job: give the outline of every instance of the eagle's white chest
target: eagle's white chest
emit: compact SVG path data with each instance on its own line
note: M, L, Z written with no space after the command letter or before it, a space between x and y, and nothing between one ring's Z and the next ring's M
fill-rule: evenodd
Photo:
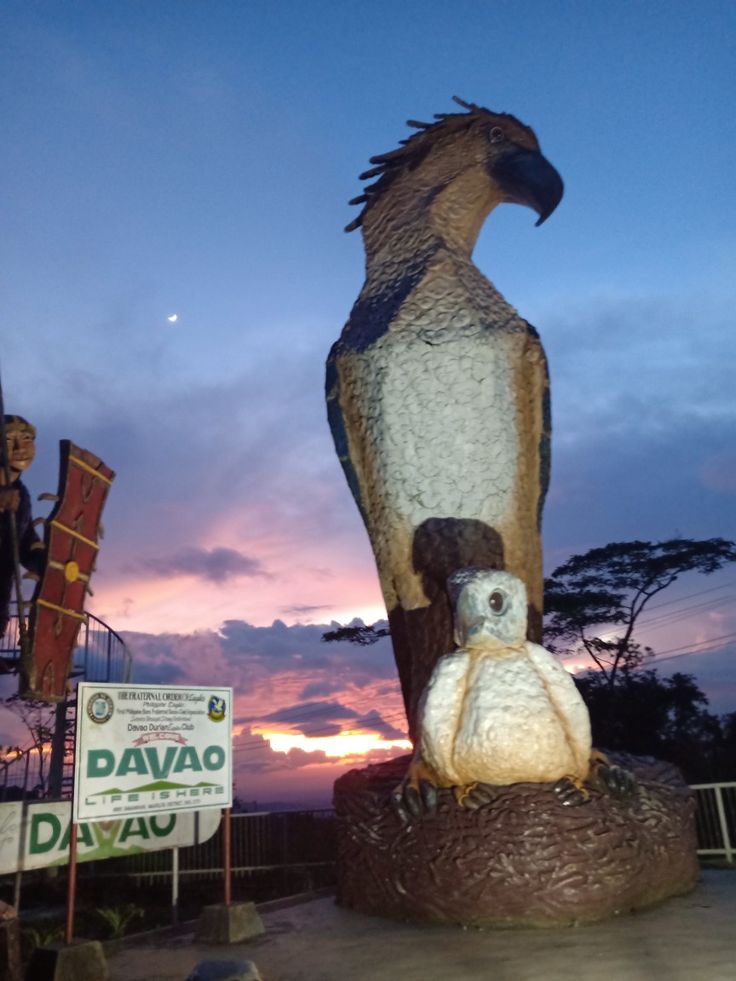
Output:
M368 352L357 356L352 375L361 391L355 395L371 409L365 421L365 436L372 449L371 469L383 488L384 522L396 514L416 528L427 518L449 515L483 520L495 527L511 506L518 455L518 429L514 411L514 384L512 354L506 337L490 339L476 334L447 334L428 343L420 330L389 332Z

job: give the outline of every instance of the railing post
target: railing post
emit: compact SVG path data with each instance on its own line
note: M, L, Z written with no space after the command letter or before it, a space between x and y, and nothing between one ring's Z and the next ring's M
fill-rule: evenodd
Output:
M228 907L231 903L232 892L231 887L232 853L231 816L231 808L224 808L222 813L223 817L222 830L223 828L223 862L224 884L224 905Z
M171 921L174 926L178 925L179 917L179 849L177 845L172 848L172 882L171 905Z
M49 795L53 798L62 798L63 775L66 747L66 727L67 701L65 697L62 702L58 703L55 710L55 726L51 742L51 757L49 767L48 785Z
M722 788L719 784L714 787L716 799L716 804L726 861L730 864L733 860L733 847L731 843L727 820L722 795Z
M288 894L288 869L287 865L288 861L288 828L287 815L282 813L282 880L284 893Z
M84 623L85 636L84 671L83 678L89 678L89 642L90 624L88 618Z

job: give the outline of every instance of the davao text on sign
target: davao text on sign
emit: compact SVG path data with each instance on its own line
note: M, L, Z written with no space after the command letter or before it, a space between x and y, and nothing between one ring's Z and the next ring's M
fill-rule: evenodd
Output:
M78 824L77 861L84 862L202 843L213 836L222 818L217 810L133 816L99 822ZM71 801L16 802L0 804L0 874L6 874L68 863L69 857L69 827L71 819Z
M209 807L230 807L232 802L232 758L231 754L232 688L98 684L86 682L78 686L77 733L75 760L74 821L90 821L179 810L196 810Z

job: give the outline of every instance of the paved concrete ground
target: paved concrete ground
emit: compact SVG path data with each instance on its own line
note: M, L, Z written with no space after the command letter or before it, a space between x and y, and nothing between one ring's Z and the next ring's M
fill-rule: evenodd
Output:
M655 908L592 926L561 929L483 931L404 925L337 908L330 897L261 913L267 934L249 943L230 947L195 947L188 938L125 949L108 958L111 981L183 981L198 962L204 958L253 960L266 981L462 981L473 978L488 981L685 981L736 981L736 870L706 870L696 891Z

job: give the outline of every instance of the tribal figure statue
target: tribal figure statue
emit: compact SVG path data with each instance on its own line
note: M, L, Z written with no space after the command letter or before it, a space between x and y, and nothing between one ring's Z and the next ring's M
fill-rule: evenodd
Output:
M536 210L539 225L554 211L563 194L562 178L542 154L534 132L513 116L455 100L467 111L437 116L433 124L409 122L420 131L392 152L372 158L373 167L360 177L377 179L353 202L364 206L347 230L362 228L366 254L366 280L342 334L329 355L326 382L329 421L339 458L371 539L389 617L393 645L412 737L416 739L419 701L438 659L452 649L452 614L445 587L449 575L468 566L507 570L524 581L529 596L528 637L541 640L542 588L540 521L548 481L550 429L546 359L537 333L475 267L470 256L486 215L501 202L518 203Z
M27 570L36 576L40 576L45 560L44 546L35 531L32 516L30 495L21 477L34 460L36 428L20 415L4 415L5 447L0 446L0 551L0 638L2 638L9 621L11 596L17 561Z
M100 518L107 494L115 475L97 456L67 440L60 441L60 474L57 494L43 494L40 499L54 501L54 506L47 519L32 520L29 492L20 478L34 460L36 428L18 415L2 415L2 428L6 444L0 448L0 640L7 629L12 586L21 594L21 566L27 570L26 577L37 581L30 604L17 595L20 645L20 693L24 698L60 701L66 697L68 679L79 628L88 619L84 609L101 537ZM44 541L37 535L33 525L44 524ZM27 628L25 622L25 609L31 609ZM7 638L11 646L15 638Z

